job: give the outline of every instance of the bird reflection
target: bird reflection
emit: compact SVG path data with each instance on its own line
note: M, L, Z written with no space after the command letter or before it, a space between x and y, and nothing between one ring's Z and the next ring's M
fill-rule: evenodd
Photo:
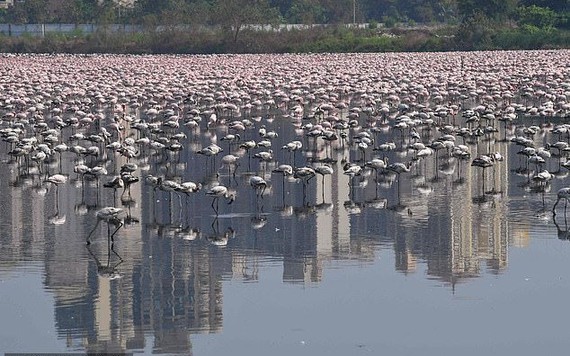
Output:
M374 199L368 200L364 203L366 207L369 207L375 209L386 209L388 206L388 199L384 198L375 197Z
M132 207L136 206L136 200L129 195L124 195L120 197L121 203L121 205L125 207Z
M219 227L219 221L217 217L215 217L211 225L213 231L207 236L207 240L212 244L216 246L226 246L230 238L235 238L235 230L231 227L228 226L223 232L220 232Z
M189 241L193 241L198 239L201 237L201 233L199 229L198 228L194 228L190 226L186 226L177 230L175 233L176 237L185 240Z
M545 197L545 192L543 189L540 193L541 195L541 199L542 205L540 209L536 212L538 218L539 217L546 217L546 216L549 212L549 211L546 206Z
M294 210L293 206L284 204L282 206L274 208L274 211L278 212L281 217L284 218L290 217L294 215Z
M254 230L257 230L262 228L266 225L267 221L267 217L263 214L261 213L259 213L257 214L251 218L251 225Z
M473 197L472 200L473 204L475 204L479 205L484 204L492 200L492 197L484 194L482 195Z
M553 221L557 229L557 235L560 240L570 240L570 228L569 228L566 216L564 216L564 225L562 229L560 225L559 225L556 219L556 214L554 214L553 217Z
M59 209L55 212L56 213L48 218L48 223L52 225L61 225L65 224L66 220L66 214L60 214Z
M334 204L332 203L327 203L323 201L324 202L315 205L314 207L315 211L320 212L318 211L326 212L330 212L333 210L334 206Z
M351 200L347 200L349 201L345 201L343 205L345 209L349 215L360 214L362 211L362 207L360 203L357 203Z
M97 267L97 272L99 276L107 278L112 279L120 278L120 274L117 270L117 268L120 264L124 262L121 256L115 251L112 242L111 244L109 238L107 246L107 254L106 263L102 263L102 262L92 250L91 245L87 245L86 247L89 253L94 259L96 263ZM111 253L112 253L118 258L114 260Z
M126 214L126 215L123 220L124 226L126 226L135 225L140 223L140 219L132 215L131 209L131 205L126 206L127 209Z
M389 206L387 206L387 209L398 213L405 211L407 211L408 215L412 216L412 212L411 209L409 209L407 205L405 205L400 202L397 202L399 203Z

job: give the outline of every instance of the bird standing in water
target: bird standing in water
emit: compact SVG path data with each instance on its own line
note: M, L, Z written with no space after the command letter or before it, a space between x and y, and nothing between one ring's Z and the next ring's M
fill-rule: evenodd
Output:
M105 221L108 225L108 238L114 243L114 236L116 233L123 225L122 219L120 217L124 210L123 209L109 206L101 209L96 212L97 222L96 224L87 237L86 244L89 245L91 236L94 232L101 221ZM110 232L110 225L118 226L112 234Z
M219 199L224 198L228 201L228 205L233 203L235 199L235 193L230 192L228 188L222 185L218 185L213 187L205 193L206 195L213 198L211 205L217 216L219 211L218 207Z
M557 200L552 209L553 215L556 215L556 207L560 200L564 199L565 201L565 205L564 210L566 215L566 210L568 202L570 199L570 187L564 187L566 188L561 188L557 193Z

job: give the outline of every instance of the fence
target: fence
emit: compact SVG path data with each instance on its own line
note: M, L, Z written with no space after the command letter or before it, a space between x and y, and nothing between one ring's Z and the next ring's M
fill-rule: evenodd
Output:
M146 28L141 25L119 24L100 25L92 24L0 24L0 34L6 36L19 36L26 35L43 37L48 33L70 33L87 34L97 32L100 28L113 33L130 33L143 32ZM244 28L260 31L282 31L306 29L328 26L323 24L315 24L311 25L297 24L262 25L251 24L249 25L244 25ZM198 28L203 30L208 28L201 25L197 26L185 25L177 25L173 28L184 31L193 28ZM345 27L360 28L364 28L368 27L368 23L359 23L357 24L346 24ZM156 31L164 31L170 27L164 26L156 26Z
M39 36L45 36L46 33L76 33L87 34L96 32L101 26L94 24L17 24L0 24L0 34L7 36L20 36L24 35ZM127 32L125 33L141 32L144 28L139 25L117 24L111 24L102 27L111 32Z

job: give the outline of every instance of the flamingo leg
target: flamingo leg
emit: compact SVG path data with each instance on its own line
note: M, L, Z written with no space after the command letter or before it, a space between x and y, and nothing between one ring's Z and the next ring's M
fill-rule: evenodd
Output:
M114 236L123 225L123 222L121 221L119 221L119 225L118 226L110 236L110 238L113 245L114 242Z
M555 215L556 215L556 205L558 205L558 203L560 200L560 198L558 198L557 200L556 198L556 203L554 203L554 206L552 208L552 214Z
M217 209L217 204L216 206L213 204L217 203L217 197L214 197L212 201L211 208L212 206L212 209L216 212L216 216L218 212Z
M96 229L100 221L101 220L97 220L97 222L95 226L93 228L88 235L87 239L86 240L86 244L89 245L91 244L90 239L92 235Z

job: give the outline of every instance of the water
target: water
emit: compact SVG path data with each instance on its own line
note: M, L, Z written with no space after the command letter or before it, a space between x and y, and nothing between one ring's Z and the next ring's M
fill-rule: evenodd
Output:
M315 121L292 117L289 111L280 106L252 110L253 127L241 133L240 144L247 139L261 140L257 130L262 124L279 134L272 140L273 161L265 163L221 139L229 130L219 122L208 129L205 114L198 131L186 126L150 135L154 138L184 132L183 151L154 153L140 145L135 176L155 175L181 182L190 180L204 184L202 191L185 196L153 188L142 181L132 185L129 193L102 187L128 159L101 147L106 155L80 157L89 166L104 165L109 173L97 179L72 172L80 156L68 151L56 155L37 172L36 164L17 163L8 153L13 146L1 144L0 194L4 203L0 207L0 349L6 352L119 352L210 355L230 354L317 355L376 354L509 354L534 355L540 352L563 355L570 344L564 334L568 313L568 226L561 201L555 217L551 211L558 189L568 184L564 167L544 188L530 179L538 170L531 165L527 172L518 146L500 138L517 135L532 124L544 126L533 138L537 147L559 139L544 122L564 123L564 119L522 115L519 122L490 136L467 142L471 157L463 163L448 157L445 150L414 162L408 172L397 176L380 174L376 183L374 170L353 178L343 174L344 161L357 162L363 151L337 140L330 149L325 143L300 136L299 125ZM278 164L315 165L329 157L334 174L310 179L304 195L301 183L271 172ZM176 65L196 66L222 60L196 57L140 57L140 68L132 57L119 57L117 73L144 73L146 62L171 60ZM46 57L3 58L26 67L55 61L70 69L80 61L90 75L98 72L89 63L117 59L103 58ZM408 133L401 143L399 131L385 129L374 134L375 144L393 140L398 148L387 153L388 162L410 162L415 154L404 147L411 143ZM194 153L212 142L241 156L235 176L210 158ZM222 197L217 215L204 192L214 184L224 184L238 193L235 202L229 206ZM123 207L122 227L97 220L96 210L106 206ZM485 152L499 152L506 158L485 171L469 165L475 156ZM96 125L87 124L82 128L64 127L58 132L64 143L76 132L97 133ZM263 196L257 197L248 181L254 173L270 182ZM44 181L45 175L62 172L69 180L57 187ZM293 155L280 148L292 140L302 140L304 149ZM23 111L29 104L11 108L3 99L4 128L11 125L5 113ZM128 107L126 115L144 119L147 97L140 108ZM112 105L100 104L97 110L109 125ZM426 143L442 135L441 130L420 131ZM126 80L133 91L153 92L152 87ZM61 112L62 118L73 117L86 104L78 99L79 107ZM530 58L562 55L558 52L525 52ZM61 99L65 101L97 96L82 94L78 92ZM556 172L559 159L552 157L544 167ZM140 137L129 123L121 135ZM365 161L384 154L367 148ZM568 67L561 67L563 81L568 82ZM366 127L349 130L349 140ZM45 117L51 126L54 113L46 110ZM237 66L241 57L224 57ZM478 103L472 98L464 100L464 107ZM360 105L354 93L349 106ZM55 65L45 71L63 73ZM23 136L34 136L29 126ZM374 57L356 57L366 63ZM77 145L98 145L81 140ZM228 122L237 119L221 113ZM120 82L116 91L129 87ZM63 77L61 87L70 86ZM197 89L186 83L188 92ZM267 149L255 148L253 154Z

